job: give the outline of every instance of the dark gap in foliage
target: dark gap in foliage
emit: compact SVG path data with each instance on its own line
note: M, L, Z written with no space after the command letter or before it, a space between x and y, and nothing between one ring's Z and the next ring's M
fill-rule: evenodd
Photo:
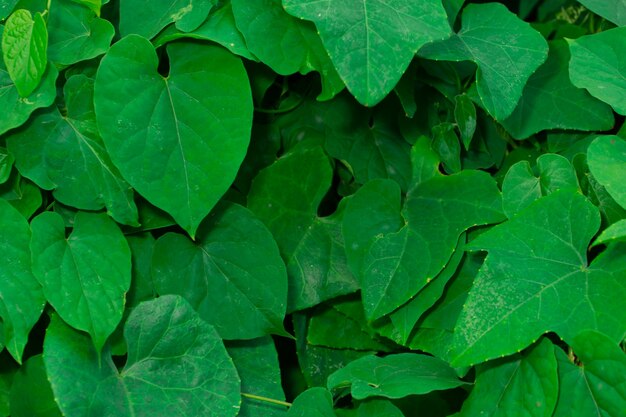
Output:
M43 344L46 330L50 322L49 314L43 313L30 331L28 341L24 350L22 362L24 362L31 357L43 353ZM46 307L46 312L51 313L53 309L49 306Z
M277 350L281 376L281 382L286 399L286 401L291 402L307 387L298 361L296 346L296 340L280 336L272 336ZM294 328L289 315L284 321L286 331L293 334Z
M161 76L165 78L169 77L170 69L170 62L166 52L166 48L161 48L157 50L157 53L159 57L158 72Z
M340 184L342 180L337 170L334 170L333 173L332 185L322 200L318 208L317 213L318 217L325 217L330 215L334 213L337 209L338 205L342 198L337 191Z

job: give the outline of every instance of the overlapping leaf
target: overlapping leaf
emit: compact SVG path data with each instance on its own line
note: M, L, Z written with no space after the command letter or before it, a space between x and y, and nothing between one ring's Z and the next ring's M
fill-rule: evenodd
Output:
M11 388L10 397L11 417L62 417L54 398L50 384L48 380L42 356L42 354L31 357L25 362L15 376ZM32 401L34 397L37 401Z
M31 222L32 238L30 246L33 259L33 271L37 279L41 283L46 299L69 325L90 334L98 351L102 348L107 338L116 328L122 317L124 306L124 297L129 288L131 277L131 257L127 242L116 224L105 215L82 212L78 213L74 221L74 228L69 237L65 237L65 225L61 216L51 212L45 212L38 216Z
M106 207L111 216L120 223L130 225L138 225L138 217L137 208L133 200L133 191L113 164L98 133L93 105L93 80L81 75L70 77L64 87L66 115L62 115L57 107L36 114L26 126L10 136L7 141L10 150L16 159L16 165L22 174L32 180L42 189L53 189L55 198L64 204L86 210L98 210ZM39 149L36 153L31 149Z
M57 316L53 317L44 342L44 361L57 403L66 417L84 417L96 415L123 417L145 417L165 414L175 417L198 415L210 417L234 417L239 413L240 399L240 381L235 368L221 340L212 326L203 321L185 300L177 296L164 296L152 301L142 303L132 313L125 327L124 335L128 345L128 359L123 369L118 371L110 356L104 352L100 357L87 337L68 326Z
M111 158L126 180L153 204L166 211L193 237L199 224L232 183L248 146L252 120L252 106L249 82L241 61L219 47L185 43L169 45L170 75L164 79L157 71L157 57L154 49L148 41L133 34L116 43L103 59L97 74L95 89L95 107L99 129Z
M475 281L455 329L453 348L455 365L469 365L521 350L546 332L553 331L569 341L582 329L595 329L608 335L615 340L621 340L626 332L626 283L621 279L626 259L618 246L604 252L589 266L586 259L586 249L592 236L597 232L600 222L598 210L582 195L563 189L541 198L507 222L493 228L471 243L470 248L487 250L489 254Z
M626 26L626 0L615 0L611 1L599 0L577 0L587 8L597 14L614 23L619 26Z
M234 204L220 205L199 229L196 242L180 234L170 233L160 238L155 245L152 266L155 288L159 294L177 294L185 297L198 312L203 319L215 326L220 335L227 339L249 339L272 333L284 333L282 323L287 305L287 277L285 267L272 236L265 226L246 209Z
M624 208L626 208L626 184L621 179L624 174L624 168L626 165L626 142L621 138L617 136L603 136L594 140L588 149L588 162L590 171L599 183L604 186L613 199Z
M476 81L477 89L483 105L492 116L501 121L509 117L517 105L528 79L546 59L548 54L548 45L542 36L527 24L508 11L504 5L496 3L470 4L463 10L461 31L450 39L428 45L419 51L420 56L430 59L457 61L471 60L478 65Z
M391 91L407 68L415 53L424 45L430 42L447 38L451 33L444 8L439 1L429 0L388 0L377 2L365 0L327 0L323 1L301 0L282 0L286 11L295 16L314 22L319 32L323 43L337 71L350 91L360 103L369 106L377 104Z

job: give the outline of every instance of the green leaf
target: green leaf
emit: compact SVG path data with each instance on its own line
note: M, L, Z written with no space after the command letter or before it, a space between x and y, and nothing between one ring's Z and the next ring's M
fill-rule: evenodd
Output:
M552 129L569 129L587 131L597 131L608 130L613 126L614 120L612 110L609 106L593 97L583 89L576 88L570 80L568 69L570 55L565 41L554 41L549 43L550 47L547 61L530 77L517 106L511 115L501 123L514 138L523 139L543 130Z
M149 40L170 23L174 23L178 29L188 32L198 28L202 24L217 1L213 0L152 0L149 7L141 0L122 0L120 4L120 22L119 26L120 32L123 37L130 34L138 34Z
M62 115L56 106L35 115L25 127L9 135L7 142L10 152L16 157L16 165L22 174L35 182L43 189L54 189L54 197L63 204L86 210L98 210L106 207L110 215L117 221L124 224L138 226L138 215L131 188L121 176L111 160L98 133L93 105L94 81L80 74L69 78L64 86L66 111L66 116ZM32 149L39 149L35 154Z
M624 256L617 249L605 252L589 266L586 259L586 248L600 226L600 217L597 209L581 194L562 189L536 201L507 222L497 226L480 236L469 245L471 249L488 250L489 254L474 283L455 329L453 344L454 357L452 364L457 366L474 364L523 349L545 332L553 331L569 341L581 329L596 329L620 341L626 331L626 312L623 301L626 297L626 285L622 281Z
M241 379L241 392L284 402L285 396L281 384L281 377L278 356L273 340L269 335L264 337L247 341L237 341L227 342L226 348L229 355L233 360L238 373ZM238 417L284 417L287 411L285 406L264 401L243 395L241 407Z
M99 56L108 50L115 31L113 25L106 20L98 18L95 12L79 4L74 0L51 0L48 22L49 37L48 56L53 63L64 65L70 65L80 61L89 59Z
M548 52L548 45L541 35L507 9L504 5L496 3L470 4L463 10L461 31L450 39L428 45L420 50L419 55L429 59L455 61L469 60L475 62L478 67L476 78L476 84L479 96L486 109L495 119L500 121L510 116L522 95L523 90L529 78L546 59Z
M598 332L587 330L580 333L571 342L575 353L581 363L579 366L571 362L564 352L556 350L559 368L559 397L553 417L579 416L600 417L620 417L626 408L626 355L610 338Z
M100 10L104 2L105 3L106 3L110 0L70 0L74 2L85 6L92 10L97 16L100 16Z
M8 152L6 148L0 147L0 184L4 183L9 179L13 165L14 161L14 156Z
M588 9L619 26L626 26L626 0L615 0L611 1L601 0L577 0Z
M0 251L3 255L3 265L0 269L0 314L3 324L3 343L16 361L21 362L22 354L27 343L30 331L39 318L45 303L44 294L31 269L31 257L29 247L31 232L25 218L4 199L0 199Z
M619 27L572 40L568 40L571 56L569 67L569 72L572 83L579 88L585 88L593 96L612 106L615 112L626 116L626 71L624 67L626 59L623 54L615 52L626 49L626 27Z
M28 359L16 374L11 387L10 397L11 417L63 417L55 401L51 387L47 377L42 355L37 355Z
M259 60L249 51L242 33L238 30L235 24L235 18L230 0L227 0L219 4L217 8L213 8L207 20L195 30L188 32L184 32L177 30L175 26L171 25L167 27L157 36L153 42L156 48L168 42L182 38L188 38L206 40L216 42L229 50L235 54L254 61Z
M598 182L606 189L613 199L624 208L626 208L626 184L620 180L624 173L624 169L626 166L626 141L617 136L602 136L595 139L588 148L588 152L587 159L590 171Z
M469 397L464 401L460 417L480 416L533 417L551 417L557 401L558 387L557 362L554 351L554 347L548 339L542 338L540 342L523 353L478 366L476 370L476 380Z
M320 147L304 142L260 172L255 179L248 195L248 206L274 235L286 264L289 278L288 312L313 306L331 298L353 292L358 288L353 276L348 270L341 230L342 207L332 216L318 218L317 211L324 197L331 186L332 170L329 159Z
M0 197L10 203L24 218L29 219L42 204L42 198L41 191L38 187L28 180L20 176L14 169L8 181L0 186Z
M400 398L410 395L424 394L437 390L451 389L466 384L459 380L453 369L445 362L435 357L412 353L401 353L384 357L366 356L350 363L345 367L332 374L328 379L328 389L334 391L349 388L353 399L363 399L374 396L392 398Z
M573 165L565 158L556 154L543 154L537 160L534 172L529 162L521 161L514 164L508 171L504 179L502 187L504 212L509 219L541 197L559 190L567 189L575 192L579 190L578 180Z
M144 417L162 415L177 417L189 416L234 417L238 414L240 403L240 381L235 368L221 340L212 326L201 320L188 303L179 296L165 296L140 304L132 313L123 332L129 348L128 360L119 373L109 354L99 357L88 337L66 325L55 314L47 331L44 343L44 361L55 397L63 414L67 417L107 416L126 417Z
M45 212L36 217L31 224L32 234L31 249L33 261L33 272L41 284L47 300L69 325L90 334L97 350L100 351L109 335L113 332L121 319L124 307L124 296L129 287L131 278L131 255L126 241L116 224L105 215L80 212L76 215L73 232L66 239L65 226L60 215L50 212Z
M363 402L359 405L357 417L373 417L377 416L394 417L405 417L401 410L388 400L382 399L371 399Z
M612 224L601 232L599 236L597 236L592 245L593 246L600 244L606 244L612 242L621 242L626 241L626 219L622 219Z
M300 394L294 401L287 414L287 417L335 417L335 414L333 410L333 403L331 394L324 388L319 387L315 387L307 390Z
M416 53L422 46L430 42L447 38L451 34L445 11L440 2L427 0L389 0L373 3L363 0L327 0L323 1L303 0L283 0L283 5L288 13L300 18L313 21L318 29L323 43L336 69L349 90L359 102L367 106L372 106L378 103L394 88Z
M468 150L477 126L476 111L475 107L471 100L467 94L463 94L455 96L455 105L454 114L456 123L460 133L461 142L463 143L465 150Z
M249 339L272 333L284 334L282 322L285 314L287 294L287 279L285 267L275 242L266 227L245 208L229 203L218 207L200 227L195 243L181 234L169 233L160 238L155 245L152 266L155 288L159 294L177 294L186 298L203 319L215 326L219 334L226 339Z
M163 78L157 71L157 57L154 49L147 40L135 35L125 38L115 44L103 59L97 74L95 88L95 106L99 130L112 160L127 181L153 204L167 212L193 237L199 224L233 182L249 143L252 119L252 99L248 80L241 61L219 47L199 44L174 44L167 47L171 69L168 78Z
M13 9L17 4L20 0L4 0L0 2L0 20L3 20L9 16Z
M454 125L451 123L442 123L432 127L433 137L432 148L435 150L444 165L446 172L451 173L456 173L461 171L461 162L460 157L461 151L461 147L459 143L459 139L454 130Z
M343 89L344 85L332 64L313 23L303 21L287 14L283 8L280 0L231 0L235 20L237 27L244 37L249 50L265 64L278 74L287 75L298 72L306 74L312 71L319 71L322 81L322 90L320 99L326 100L331 98Z
M40 13L35 13L34 19L29 10L20 9L13 12L7 20L2 39L2 51L3 59L9 74L15 85L20 96L27 97L36 90L42 79L47 66L47 56L48 34L45 21Z

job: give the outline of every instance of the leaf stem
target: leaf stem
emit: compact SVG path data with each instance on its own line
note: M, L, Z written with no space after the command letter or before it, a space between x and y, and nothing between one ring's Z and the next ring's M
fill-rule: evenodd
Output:
M283 406L287 407L291 407L292 403L275 399L270 398L242 392L241 394L243 397L269 403Z

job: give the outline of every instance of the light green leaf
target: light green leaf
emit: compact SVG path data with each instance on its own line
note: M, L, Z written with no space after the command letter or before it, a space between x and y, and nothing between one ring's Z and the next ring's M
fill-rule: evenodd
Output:
M606 189L613 199L624 208L626 208L626 184L621 179L626 171L626 141L617 136L602 136L595 139L588 148L588 152L587 159L590 171L598 182Z
M579 190L578 180L573 166L566 158L556 154L543 154L538 159L534 171L528 161L519 161L509 168L502 185L504 211L509 219L541 197L562 189L570 190L575 192Z
M463 94L455 96L455 105L454 114L456 123L460 133L461 142L463 143L465 150L468 150L477 126L476 111L475 106L467 94Z
M281 384L280 366L276 349L274 342L269 335L264 337L247 341L237 341L227 342L226 347L228 354L233 360L238 373L241 379L241 392L284 402L285 396ZM264 401L243 395L241 407L238 417L285 417L287 410L285 406Z
M335 417L335 414L333 410L333 402L331 394L324 388L318 387L314 387L302 392L294 401L287 414L287 417Z
M313 23L303 21L287 14L281 4L281 0L231 0L235 21L238 29L242 33L251 52L278 74L287 75L298 72L306 74L312 71L319 71L322 81L322 90L320 99L326 100L331 98L343 89L344 85L332 64Z
M378 416L393 417L405 417L401 410L388 400L382 399L376 399L374 398L363 402L359 405L357 417L374 417Z
M2 51L3 59L9 74L15 85L20 96L27 97L35 91L43 77L47 66L47 56L48 34L45 21L40 13L35 13L34 19L29 10L20 9L13 12L7 20L2 38Z
M626 409L626 355L613 340L598 332L588 330L580 333L570 342L578 359L582 363L578 366L571 362L564 352L556 350L559 368L559 397L553 417L583 416L588 417L621 417Z
M252 120L252 98L246 73L240 60L219 47L201 44L172 44L167 47L171 71L166 79L157 72L158 63L155 50L147 40L134 35L125 38L115 44L103 59L97 74L95 88L95 106L99 130L112 160L127 181L153 204L167 212L193 237L199 224L230 186L244 157L249 143Z
M99 210L106 207L110 215L119 223L138 226L138 217L137 208L133 200L133 191L113 164L98 133L93 105L93 95L94 81L82 75L69 77L64 87L65 97L66 115L62 115L56 106L35 115L25 127L8 136L7 142L10 152L16 157L16 165L22 174L35 182L43 189L54 190L54 196L61 203L84 210Z
M554 351L554 347L548 339L542 338L540 342L524 353L491 362L477 367L475 384L468 398L464 401L460 417L486 416L491 417L551 417L557 401L558 385L557 362Z
M49 37L48 54L49 59L56 64L69 65L99 56L108 50L115 31L113 25L106 20L98 18L94 12L86 7L79 4L74 0L51 0L50 7L50 14L48 20Z
M120 22L119 27L122 37L132 34L137 34L149 39L153 37L170 23L174 23L178 29L188 32L198 28L206 19L217 0L152 0L148 8L143 0L120 0Z
M5 183L9 178L13 167L14 159L13 155L9 153L6 148L0 147L0 184Z
M622 219L612 224L602 231L598 237L593 242L592 246L595 246L599 244L606 244L612 242L621 242L626 241L626 219Z
M332 170L328 156L315 144L303 142L257 175L248 194L248 206L265 224L274 235L286 264L289 278L288 312L313 306L331 298L356 291L358 287L354 278L348 269L341 230L342 207L329 217L318 217L317 212L319 205L331 186Z
M586 250L590 240L599 228L600 218L597 208L580 194L563 189L541 198L511 219L481 235L469 245L471 249L487 250L489 254L474 283L457 324L453 341L453 365L458 366L475 364L493 358L513 353L526 347L545 332L552 331L569 340L581 329L598 329L616 340L621 340L626 332L626 310L623 303L626 298L626 285L622 280L624 256L618 248L602 253L591 265L587 265Z
M70 0L72 1L79 4L86 6L90 9L98 16L100 16L100 10L104 2L105 3L106 3L110 0L103 0L105 1L99 0Z
M57 316L53 316L44 341L44 361L55 397L63 414L67 417L105 416L126 417L147 417L165 415L172 417L200 416L213 417L234 417L239 413L240 399L240 381L235 368L221 340L212 326L201 320L188 303L179 296L164 296L155 300L142 303L133 311L125 327L124 334L129 350L128 359L123 369L119 373L109 354L99 356L88 337L66 325Z
M463 10L461 31L450 39L428 45L420 50L419 55L429 59L455 61L469 60L476 63L478 67L476 82L478 93L487 111L498 121L504 120L514 111L528 79L547 58L548 46L544 38L527 23L521 20L503 5L496 3L470 4Z
M453 369L445 362L435 357L413 353L403 353L380 357L370 355L356 360L331 375L328 379L328 390L335 391L349 388L353 399L363 399L374 396L392 398L400 398L410 395L424 394L437 390L451 389L466 384L459 380Z
M30 331L39 318L45 304L44 294L31 269L31 257L29 247L31 233L25 218L4 199L0 199L0 252L3 258L2 265L0 269L0 314L3 324L3 343L16 361L21 362L22 354L28 340Z
M11 417L63 417L55 401L51 387L47 377L42 355L37 355L29 358L18 371L15 376L11 388L10 399Z
M272 333L284 334L282 323L285 315L287 295L287 277L285 267L275 242L266 227L245 208L234 204L225 204L218 207L200 227L195 243L181 234L169 233L160 238L155 245L152 266L153 278L157 292L161 294L177 294L186 298L203 319L215 326L219 334L226 339L249 339Z
M543 130L552 129L569 129L585 131L600 131L609 129L613 126L614 120L612 109L606 104L596 99L584 90L575 87L570 80L568 68L570 56L565 40L550 42L550 49L547 61L530 77L519 102L513 113L507 118L502 120L502 124L513 137L523 139Z
M609 1L605 0L577 0L588 9L619 26L626 26L626 0L613 0Z
M242 33L237 29L230 0L225 0L212 10L206 21L195 30L188 32L184 32L180 31L173 25L168 26L157 36L153 42L156 48L168 42L182 38L188 38L206 40L216 42L235 54L254 61L259 60L249 51Z
M394 88L416 53L422 46L430 42L447 38L451 32L444 9L440 1L432 0L388 0L377 2L372 2L365 0L326 0L322 1L308 0L283 0L283 5L288 13L300 18L313 21L318 29L323 43L336 69L349 90L360 103L369 106L377 104Z
M622 115L626 115L626 56L617 51L626 49L626 27L619 27L579 38L574 40L568 40L571 56L569 67L569 72L572 83L579 88L585 88L593 96L611 105L616 112Z
M31 249L33 261L33 272L41 284L47 300L69 325L90 334L97 350L100 351L109 335L113 332L121 319L124 308L124 296L129 287L131 278L131 257L128 244L116 224L105 215L80 212L76 215L73 232L66 239L65 226L60 215L50 212L44 212L31 221L32 234Z

